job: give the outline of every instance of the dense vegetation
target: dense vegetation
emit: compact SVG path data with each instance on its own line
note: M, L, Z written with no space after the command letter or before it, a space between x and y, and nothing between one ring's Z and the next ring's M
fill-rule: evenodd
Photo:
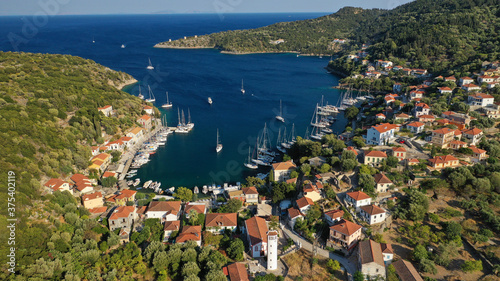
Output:
M113 136L135 125L135 120L142 110L141 101L137 98L118 90L117 86L133 79L129 75L106 68L90 60L64 55L9 53L0 52L0 142L2 146L0 153L0 169L2 174L0 204L7 207L7 171L14 171L16 175L16 202L18 222L16 236L18 268L23 274L30 264L41 258L48 262L48 243L53 233L66 232L71 236L75 236L75 227L65 223L55 224L61 212L54 211L40 195L41 184L49 177L64 177L87 167L91 155L90 146L94 143L102 143L104 135ZM7 231L1 231L0 262L5 265ZM96 109L108 104L113 106L117 113L115 117L107 118ZM6 228L6 208L2 208L0 215L0 227ZM78 211L78 217L85 217L84 211Z

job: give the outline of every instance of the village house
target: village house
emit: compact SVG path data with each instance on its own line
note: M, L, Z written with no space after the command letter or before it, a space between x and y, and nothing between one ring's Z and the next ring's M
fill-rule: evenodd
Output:
M424 131L425 125L426 124L417 121L416 122L412 122L406 125L406 126L410 131L411 133L418 134Z
M52 178L45 183L44 186L48 192L48 193L52 194L55 191L61 191L59 192L67 191L72 194L73 194L73 192L70 188L70 186L68 182L64 181L61 179L56 178Z
M472 150L473 154L471 158L472 161L476 163L478 163L488 158L489 156L485 153L488 151L481 149L480 149L474 146L471 146L470 149Z
M290 160L290 161L275 163L272 164L273 180L278 182L282 182L288 180L286 179L290 179L290 176L291 172L295 171L297 167L294 162Z
M401 120L405 121L409 119L411 117L407 114L403 113L398 113L400 114L396 114L394 117L395 120Z
M93 180L90 179L86 176L82 174L75 174L71 176L70 179L73 183L74 184L76 184L80 182L85 182L91 185L95 183L96 183L96 181L95 179Z
M230 199L236 199L242 201L242 203L245 203L246 197L242 190L238 190L240 189L236 190L230 191L227 192Z
M412 90L414 91L410 91L410 100L419 99L423 98L423 97L425 93L424 91L418 90Z
M418 117L418 121L423 123L427 123L432 122L436 119L435 118L433 115L423 114L425 115L421 115Z
M471 106L479 106L483 107L494 104L494 97L490 95L482 93L475 93L477 94L469 95L468 97L468 101Z
M465 90L467 92L478 91L482 89L477 85L473 84L465 84L461 86L461 89Z
M113 109L111 105L106 105L106 106L98 108L98 111L104 114L104 116L109 117L112 115Z
M430 106L425 103L417 103L414 108L414 116L418 118L419 116L424 115L429 115L430 113Z
M366 205L368 206L364 206L360 207L360 217L364 220L370 225L376 224L385 221L386 215L386 211L383 209L375 205Z
M392 248L391 244L384 243L380 243L381 248L385 265L387 266L392 263L393 258L394 256L394 252Z
M381 124L374 126L373 126L367 130L366 140L368 145L384 145L394 138L394 133L400 129L397 125L386 123L381 123Z
M229 277L229 281L250 281L249 276L246 268L244 264L242 263L233 263L223 268L225 275Z
M187 202L185 206L184 212L186 219L188 219L190 218L190 214L191 212L195 212L198 214L206 214L207 209L205 203L197 203Z
M144 112L149 115L153 115L154 111L153 112L153 107L148 105L145 105L143 108Z
M358 156L358 152L357 151L354 147L350 146L346 147L348 148L344 148L346 149L344 150L351 151L357 156Z
M92 209L100 207L102 207L104 203L103 198L103 196L101 192L95 192L91 194L86 194L81 197L83 206L87 209Z
M341 221L334 225L330 227L330 233L329 238L327 242L327 246L337 245L338 244L342 245L345 249L351 249L359 239L362 233L362 226L346 220L342 219Z
M70 178L73 183L74 183L73 188L76 191L80 194L85 194L90 193L94 190L92 182L90 179L82 174L75 174Z
M366 278L385 278L386 274L386 270L382 252L380 244L370 239L371 240L360 241L358 248L358 257L359 271L361 271Z
M442 128L437 130L432 131L432 144L440 148L447 148L450 142L454 140L455 136L455 131L454 129L446 128Z
M304 184L303 187L303 196L310 199L314 202L318 201L318 200L322 199L321 190L323 187L320 181L315 184L311 183Z
M103 173L102 178L103 179L110 177L118 178L118 174L115 172L107 171Z
M173 232L178 232L180 229L180 220L176 220L178 221L166 221L164 224L164 237L163 242L167 242L170 238Z
M453 76L448 77L444 78L444 81L447 82L452 82L456 84L457 81L455 77Z
M457 140L454 140L449 143L449 148L456 150L460 149L461 148L467 147L468 146L466 142L461 141Z
M126 136L131 138L130 143L132 145L133 145L139 142L143 138L144 134L144 129L139 127L136 127L130 131Z
M386 116L384 114L380 113L378 114L376 114L376 118L381 120L385 120L386 118Z
M400 259L393 263L391 264L393 265L397 275L401 281L424 281L415 268L409 261L401 259Z
M176 239L176 243L179 244L183 244L189 241L193 241L200 247L201 247L202 235L201 230L201 226L197 225L198 226L190 226L184 225L181 232L178 235Z
M252 218L245 220L245 225L247 237L247 241L249 241L249 248L251 253L250 257L255 258L262 257L267 255L267 237L268 227L265 219L263 218L254 216Z
M249 204L258 204L258 198L259 194L255 186L250 186L252 187L248 187L242 188L242 190L245 196L246 203Z
M406 162L407 166L413 166L421 164L419 163L421 162L417 159L413 158L408 158Z
M174 221L180 219L181 207L181 201L151 201L147 209L146 214L146 218L149 219L153 218L156 219L160 219L160 221Z
M119 206L114 209L110 214L108 221L110 230L113 231L120 228L123 228L127 230L131 229L134 222L137 217L136 210L135 206Z
M127 202L134 202L137 191L126 189L123 190L118 192L118 194L115 194L106 199L106 202L110 202L120 206L125 206Z
M440 94L445 94L450 93L450 95L453 91L454 90L448 87L438 87L438 90Z
M364 164L366 165L379 166L383 161L387 159L387 154L384 152L382 151L373 150L369 151L364 151Z
M401 147L393 147L391 151L392 151L392 156L398 158L399 161L401 161L405 159L406 157L406 150L405 148L400 146Z
M491 83L498 82L498 76L492 76L482 75L477 78L479 84L486 83Z
M359 208L362 206L370 205L372 200L370 196L365 193L361 191L356 191L354 192L350 192L346 193L346 197L345 197L347 205L353 206L356 210L356 212L359 212Z
M451 155L447 155L443 156L437 156L433 158L428 160L430 164L431 167L435 169L441 169L449 167L457 167L459 164L459 160L453 156Z
M473 83L475 81L472 78L468 77L464 77L460 78L460 80L459 85L462 86L464 85Z
M385 104L388 105L389 105L395 102L397 100L391 95L386 95L384 98Z
M302 213L307 214L307 212L311 207L314 203L310 198L306 197L302 197L296 200L296 204L298 208Z
M139 118L138 117L137 124L138 122L141 126L142 127L149 130L152 126L152 117L150 115L144 114L144 115Z
M374 179L376 184L376 191L377 193L388 192L390 187L394 184L393 183L385 174L381 173L374 175Z
M309 164L313 166L314 167L319 167L324 164L327 163L327 159L325 157L321 156L318 156L308 159Z
M483 107L478 110L482 112L489 118L496 119L500 118L500 105L494 104Z
M298 218L302 218L303 219L305 218L305 214L304 214L298 209L294 207L292 207L287 209L289 222L288 220L288 222L289 226L293 229L296 222Z
M456 125L459 129L463 129L465 126L469 126L470 123L472 119L471 118L471 117L466 114L452 112L450 115L449 113L447 117L446 117L449 121L450 123Z
M466 130L462 132L463 138L464 141L470 143L470 145L477 145L480 141L483 136L483 131L477 128L473 128L473 129Z
M227 228L231 231L235 230L237 226L237 213L208 213L205 217L205 223L206 231L216 234L223 233Z
M342 220L344 215L344 211L340 209L336 210L334 210L328 211L324 213L324 216L329 225L333 225Z
M88 170L94 170L101 174L105 171L111 162L112 158L111 154L105 153L100 153L92 158L91 161L92 164L88 167Z

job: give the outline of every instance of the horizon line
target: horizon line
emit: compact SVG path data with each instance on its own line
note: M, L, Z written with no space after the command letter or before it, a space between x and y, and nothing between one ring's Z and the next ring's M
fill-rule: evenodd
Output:
M173 13L167 12L159 12L157 13L113 13L91 14L64 14L50 15L50 17L65 16L106 16L135 15L218 15L221 13L213 12L201 12L181 13L171 12ZM314 11L309 12L228 12L223 14L233 14L231 15L238 14L332 14L336 12ZM6 17L29 16L36 16L31 14L16 14L14 15L0 14L0 17Z

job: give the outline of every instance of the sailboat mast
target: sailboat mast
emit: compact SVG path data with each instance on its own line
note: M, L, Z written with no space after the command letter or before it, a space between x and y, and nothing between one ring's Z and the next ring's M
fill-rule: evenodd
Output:
M190 109L188 107L188 123L191 123Z
M178 110L178 124L181 125L180 112L179 107Z

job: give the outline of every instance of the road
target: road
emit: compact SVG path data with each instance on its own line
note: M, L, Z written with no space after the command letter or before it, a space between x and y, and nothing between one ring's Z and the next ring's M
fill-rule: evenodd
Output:
M347 258L341 256L324 249L320 248L316 249L316 253L324 257L336 260L346 269L349 281L352 281L354 273L357 271L356 266L350 262ZM313 245L309 242L301 237L296 235L285 226L282 229L286 234L289 237L294 241L300 241L301 247L313 253Z

